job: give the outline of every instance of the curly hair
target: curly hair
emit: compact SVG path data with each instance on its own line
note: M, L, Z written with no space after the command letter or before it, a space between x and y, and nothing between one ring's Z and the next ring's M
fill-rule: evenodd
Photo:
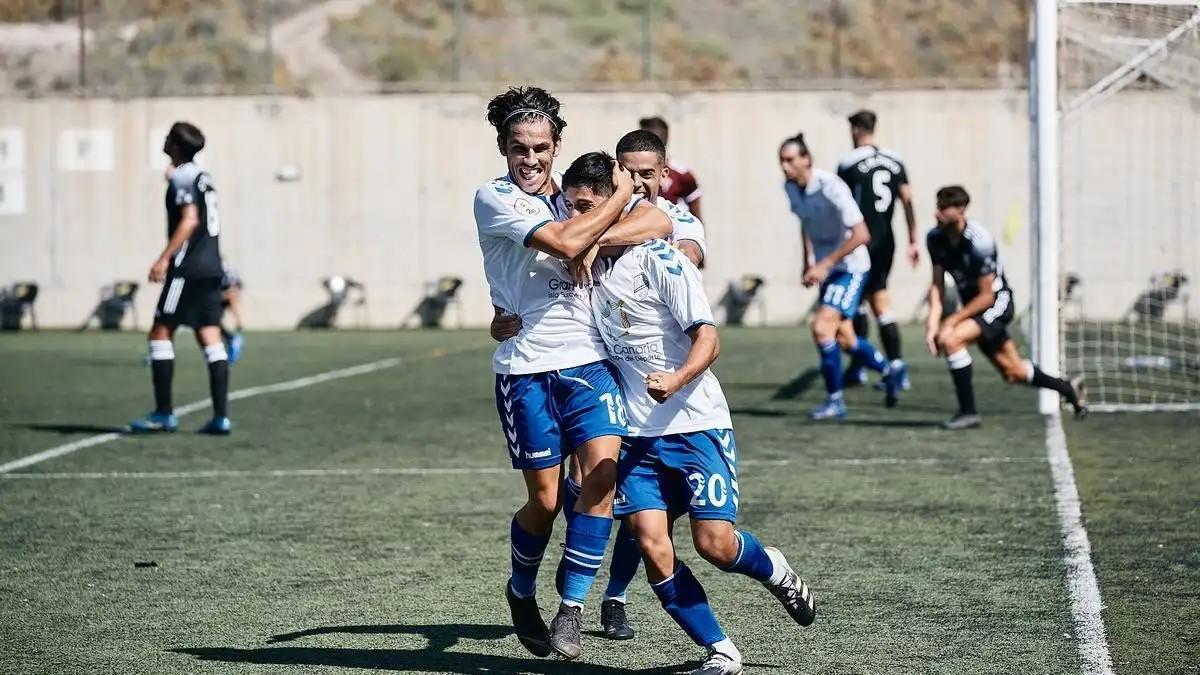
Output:
M501 152L505 152L507 138L512 128L517 124L543 119L549 122L555 143L560 140L562 131L568 124L559 115L561 104L554 96L542 88L529 86L530 87L513 87L491 99L487 107L487 121L497 130L497 144Z

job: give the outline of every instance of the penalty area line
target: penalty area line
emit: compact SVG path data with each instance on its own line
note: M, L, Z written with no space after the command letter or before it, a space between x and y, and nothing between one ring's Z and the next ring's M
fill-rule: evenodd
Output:
M426 354L411 358L392 357L285 381L236 390L229 393L229 400L234 401L267 394L291 391L330 381L357 376L416 362L474 350L480 347L471 347L453 350L436 349ZM13 472L36 464L119 439L127 434L109 432L78 440L34 453L0 465L0 476L7 477ZM211 402L208 398L179 406L174 413L181 417L211 407Z

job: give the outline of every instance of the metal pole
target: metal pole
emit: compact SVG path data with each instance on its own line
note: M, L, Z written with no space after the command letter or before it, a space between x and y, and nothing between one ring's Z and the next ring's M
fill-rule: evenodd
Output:
M644 0L642 22L642 29L643 45L642 43L643 68L642 77L643 81L650 81L653 76L653 49L652 26L652 13L654 0Z
M1033 115L1033 168L1034 185L1033 242L1033 357L1046 372L1060 374L1059 277L1059 225L1060 211L1059 188L1057 65L1058 0L1037 0L1035 15L1032 77L1030 108ZM1059 410L1059 396L1055 391L1039 390L1038 409L1044 415Z
M85 89L87 84L86 69L86 41L85 37L86 25L85 15L86 11L86 0L79 0L78 9L78 30L79 50L78 71L79 85L81 92Z
M464 0L455 0L454 5L454 24L453 47L453 80L456 82L462 82L463 66L464 8Z

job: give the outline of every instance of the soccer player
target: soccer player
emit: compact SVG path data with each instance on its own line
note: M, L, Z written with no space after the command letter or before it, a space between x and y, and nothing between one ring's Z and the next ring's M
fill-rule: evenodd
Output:
M954 430L978 427L982 422L976 408L972 383L972 359L966 347L976 343L1008 383L1024 382L1032 386L1057 390L1080 417L1087 414L1078 383L1046 374L1030 361L1022 359L1015 343L1006 332L1014 314L1014 300L998 256L996 244L990 233L975 221L965 217L970 197L963 187L954 185L941 188L937 193L936 227L929 231L926 241L933 272L929 295L929 312L925 340L931 354L945 356L955 388L959 410L943 427ZM946 271L953 277L961 300L961 308L943 318L943 282Z
M854 150L839 162L837 174L850 188L864 216L871 238L868 249L871 264L863 294L866 302L861 304L852 322L857 336L866 337L870 334L865 308L868 303L879 325L880 341L885 355L895 368L902 359L900 333L892 310L887 284L895 253L896 244L892 224L894 210L897 200L903 205L908 235L907 259L914 268L919 262L912 192L904 165L896 153L876 145L874 132L877 120L874 111L861 110L848 117ZM857 359L853 359L844 377L847 387L865 383L866 375ZM909 386L907 380L902 384L906 390Z
M511 521L512 574L505 591L518 639L533 655L548 656L553 650L569 660L581 654L582 607L603 557L612 526L612 502L621 437L626 433L625 414L614 368L609 361L591 313L587 289L573 281L566 262L594 250L596 244L640 242L670 232L670 221L660 210L640 204L617 227L611 227L628 208L634 191L627 173L614 168L614 196L587 214L569 218L552 170L565 125L558 100L540 87L511 88L488 102L487 119L496 131L499 151L506 160L506 174L480 187L475 195L474 214L492 301L498 312L516 313L523 320L521 333L499 345L493 358L497 406L513 467L523 473L528 498ZM576 515L568 523L564 556L564 590L558 611L548 630L536 603L536 577L560 503L561 466L566 452L579 456L582 477Z
M870 261L866 246L870 239L869 231L847 185L834 174L814 168L811 156L802 134L784 140L779 151L779 161L786 178L784 185L793 212L801 221L804 258L803 285L819 287L820 304L813 316L811 327L814 340L820 351L820 366L827 390L827 400L810 413L810 420L840 419L846 416L840 349L845 351L871 369L883 374L886 388L886 404L890 407L896 403L906 369L902 362L893 368L867 339L855 335L849 321L857 311L870 267Z
M815 619L815 597L777 549L763 547L750 531L734 529L738 510L737 449L728 407L719 383L708 368L719 354L719 338L697 267L666 242L660 240L618 250L616 257L602 257L595 266L599 283L592 292L592 306L610 356L617 365L629 417L630 438L621 456L616 514L626 518L646 560L648 578L664 609L709 656L695 675L730 675L742 672L742 655L721 628L698 580L676 556L671 535L673 518L688 513L695 549L706 560L723 571L745 575L762 583L783 605L795 622L807 626ZM562 177L568 207L573 215L586 213L612 195L612 157L596 151L579 157Z
M661 194L666 200L687 210L700 220L702 191L694 174L688 167L672 158L667 160L667 175L662 179ZM665 148L668 142L669 128L665 120L656 116L639 120L640 128L651 132L660 138Z
M658 136L646 130L634 130L623 136L616 145L617 160L633 177L635 194L668 214L672 222L672 238L676 247L698 267L702 266L706 249L703 224L692 214L660 196L660 186L668 171L664 144ZM635 633L626 613L627 591L637 573L641 558L640 551L626 523L621 522L610 561L609 580L601 605L601 625L604 637L615 640L632 639ZM498 314L492 321L491 332L494 339L502 341L517 335L521 326L519 317ZM573 503L579 492L579 464L573 459L565 486L563 512L569 518L573 511Z
M174 370L174 332L181 325L191 326L204 353L208 366L213 416L199 431L206 434L229 435L232 427L227 410L229 376L227 352L221 336L220 321L222 310L221 282L223 271L219 248L220 221L217 206L217 194L211 176L192 161L205 144L205 138L198 128L188 122L176 122L169 131L163 149L170 159L166 197L168 243L149 270L149 282L165 284L157 305L154 322L148 335L155 406L155 411L129 425L133 433L172 432L179 428L172 404L172 382Z

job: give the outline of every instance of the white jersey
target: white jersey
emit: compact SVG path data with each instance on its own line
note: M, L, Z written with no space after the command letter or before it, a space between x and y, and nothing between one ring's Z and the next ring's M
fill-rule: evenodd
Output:
M642 245L628 248L619 258L597 261L596 274L599 283L592 292L593 308L611 361L618 367L631 436L651 437L732 427L728 405L718 381L711 371L705 372L661 404L649 397L644 379L651 372L675 372L685 363L692 346L687 331L701 324L715 324L711 307L703 290L700 272L684 255L662 240L655 240Z
M704 227L701 221L684 208L673 203L660 196L656 200L656 206L670 217L673 225L672 240L676 242L683 240L689 240L695 242L700 249L702 260L707 257L707 252Z
M508 176L491 181L477 190L474 202L474 212L492 304L521 317L522 327L520 334L498 345L493 358L493 371L499 374L514 375L545 372L578 366L606 359L606 352L592 315L588 290L572 281L565 262L528 246L535 231L549 222L566 219L566 209L561 192L549 197L525 194Z
M808 236L812 244L815 261L819 262L830 255L850 237L854 226L865 220L848 186L834 174L820 169L813 169L811 178L804 189L789 179L784 185L793 213L801 220L802 236ZM853 273L870 271L870 260L867 245L860 245L840 261L830 271L844 270Z

